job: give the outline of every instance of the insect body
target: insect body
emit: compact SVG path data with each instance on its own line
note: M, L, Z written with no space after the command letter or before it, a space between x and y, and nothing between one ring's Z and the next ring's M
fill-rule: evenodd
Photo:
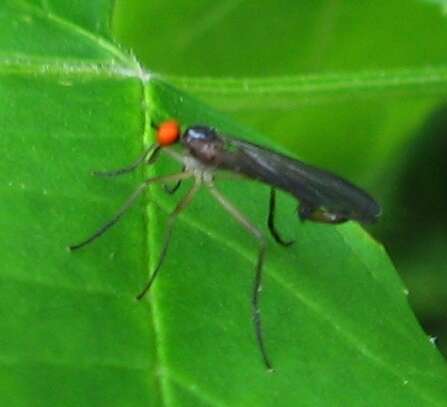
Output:
M372 197L347 181L335 175L255 144L220 135L213 129L202 126L195 126L187 129L182 138L182 143L186 145L191 155L201 162L212 167L239 173L285 191L299 199L300 203L299 214L302 220L309 219L315 221L330 223L340 223L350 219L366 223L370 223L376 221L381 212L381 208Z
M257 239L259 247L252 294L252 308L256 337L266 369L272 370L272 365L265 347L260 317L259 300L262 278L262 271L267 245L266 239L261 231L223 195L217 190L214 184L215 174L219 171L231 172L271 185L268 220L268 227L275 240L282 245L287 246L294 242L284 240L274 226L275 190L280 189L296 197L299 201L298 215L300 219L333 224L341 223L351 219L359 222L368 223L375 222L380 215L381 209L377 202L365 192L342 178L261 146L221 134L207 126L190 126L181 134L179 124L173 119L160 124L157 129L157 142L148 148L138 160L128 167L108 172L97 172L96 175L113 176L128 173L143 164L153 164L158 158L160 153L164 152L181 163L183 172L146 179L129 198L112 219L87 239L78 244L70 246L71 250L79 249L97 238L118 221L135 200L150 184L157 183L176 182L174 188L166 192L174 193L183 179L194 178L194 184L179 202L174 210L168 217L163 245L158 262L143 290L136 296L140 300L151 287L160 269L168 248L177 215L187 207L201 186L205 186L226 211L252 235ZM181 145L180 153L175 147Z

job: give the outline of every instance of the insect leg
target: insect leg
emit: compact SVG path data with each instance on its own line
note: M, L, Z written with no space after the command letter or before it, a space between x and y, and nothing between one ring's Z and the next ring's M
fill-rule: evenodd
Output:
M284 240L280 235L275 226L274 221L274 214L276 206L276 190L273 188L271 188L270 193L269 207L268 220L268 227L272 236L277 243L285 247L289 246L294 243L294 240Z
M133 163L128 166L114 170L106 171L93 171L93 175L107 177L116 176L124 174L131 172L144 163L151 164L156 161L159 155L160 148L157 144L153 144L148 147L138 159Z
M196 193L200 187L201 183L200 178L195 178L195 182L193 186L177 205L173 212L170 213L167 222L165 232L164 240L159 259L155 268L149 279L142 290L136 297L139 300L141 300L150 288L160 270L161 266L166 255L169 244L172 234L174 224L176 219L180 212L184 210L191 202Z
M77 244L71 245L68 247L71 251L79 249L88 244L92 242L98 238L103 234L111 227L119 221L119 220L124 214L132 205L137 198L142 194L149 185L155 183L159 182L163 182L176 181L180 179L184 179L192 176L192 173L188 172L179 173L170 175L160 176L153 177L146 180L133 192L124 204L116 213L111 220L106 223L97 230L89 237L81 242Z
M252 294L252 314L255 327L256 340L257 340L264 364L269 371L273 370L264 342L259 303L262 280L262 269L266 251L266 240L260 230L256 227L229 201L218 191L212 183L208 183L209 190L216 200L226 209L229 214L251 234L258 240L259 248L258 257L255 270L255 276Z
M173 194L177 191L181 184L182 180L179 180L172 186L171 187L165 184L164 187L165 192L169 194ZM184 165L182 171L185 171L185 168Z

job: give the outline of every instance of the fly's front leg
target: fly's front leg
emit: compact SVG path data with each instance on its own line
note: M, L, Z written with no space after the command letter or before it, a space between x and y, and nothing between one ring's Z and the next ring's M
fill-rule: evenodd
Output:
M178 189L181 186L182 180L178 180L174 185L170 186L169 187L166 183L163 187L166 193L170 194L174 194ZM185 166L183 166L182 171L183 173L185 170Z
M116 224L125 213L132 205L135 201L147 188L151 184L159 182L164 183L162 182L176 181L182 179L190 178L193 174L189 172L184 172L177 174L153 177L146 180L135 190L120 209L116 213L111 220L110 220L98 229L89 237L77 244L71 245L67 248L71 251L77 250L83 247L92 242L101 236L111 227Z
M159 157L160 148L157 144L153 144L147 148L139 158L133 163L128 166L114 170L106 171L93 171L93 175L98 176L109 177L116 176L129 173L133 171L141 165L145 163L150 164L154 163Z

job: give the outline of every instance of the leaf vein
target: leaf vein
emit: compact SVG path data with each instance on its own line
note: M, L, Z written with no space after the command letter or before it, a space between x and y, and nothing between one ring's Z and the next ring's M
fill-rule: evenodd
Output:
M33 13L35 16L43 18L56 24L96 43L99 47L108 52L124 64L134 65L134 61L116 45L102 37L89 31L78 25L50 11L49 8L43 9L34 5L32 5L25 0L15 0L15 3L19 6Z

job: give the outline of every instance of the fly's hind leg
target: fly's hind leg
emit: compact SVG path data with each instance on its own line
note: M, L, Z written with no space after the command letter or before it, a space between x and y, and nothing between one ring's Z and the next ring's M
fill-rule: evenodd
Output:
M266 240L262 233L229 201L219 192L210 181L207 185L211 194L234 219L240 224L252 235L257 239L259 246L258 256L255 271L255 275L252 294L252 312L255 330L256 339L260 350L264 365L269 371L273 371L272 365L265 346L261 320L259 304L262 280L262 271L266 250Z

